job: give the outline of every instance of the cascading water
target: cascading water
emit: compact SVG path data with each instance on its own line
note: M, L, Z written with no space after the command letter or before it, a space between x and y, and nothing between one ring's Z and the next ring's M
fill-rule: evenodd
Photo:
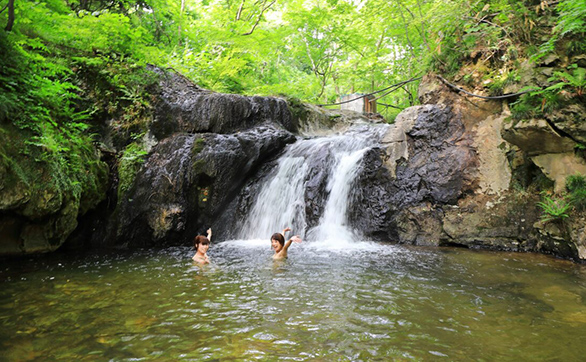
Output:
M305 239L313 241L325 241L332 240L349 242L360 236L360 230L354 230L347 222L347 207L353 183L360 169L363 156L368 149L378 146L381 137L387 129L387 125L360 124L352 126L349 130L341 134L324 137L301 139L288 147L278 161L278 165L266 178L250 210L240 234L241 239L264 239L288 226L292 228L292 233L301 235ZM308 205L319 213L317 224L308 219L307 211ZM312 186L320 192L307 192Z

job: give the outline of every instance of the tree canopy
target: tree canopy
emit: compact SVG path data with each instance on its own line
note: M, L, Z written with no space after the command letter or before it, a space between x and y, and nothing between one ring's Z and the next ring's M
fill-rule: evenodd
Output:
M586 6L583 0L489 0L485 1L461 0L166 0L0 0L0 21L5 29L0 36L0 45L3 49L0 118L22 106L26 98L10 99L19 91L43 99L42 104L54 102L66 104L48 108L75 113L73 99L80 94L72 74L82 69L99 68L105 82L130 96L138 89L129 89L128 69L139 67L147 63L173 68L205 88L217 91L254 95L284 95L315 103L334 103L342 94L367 93L433 70L447 74L458 69L464 58L479 58L491 62L506 62L529 56L540 57L553 49L561 38L585 32ZM378 102L389 107L378 109L389 116L416 102L416 84L408 84L389 94L384 94ZM547 13L555 15L553 23L541 25L540 20ZM554 32L545 39L539 28L548 25ZM575 46L584 51L584 41Z

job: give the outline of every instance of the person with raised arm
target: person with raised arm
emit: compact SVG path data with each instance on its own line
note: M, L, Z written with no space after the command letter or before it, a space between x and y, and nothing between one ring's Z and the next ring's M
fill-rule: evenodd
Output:
M287 232L292 230L287 226L282 233L274 233L271 238L271 247L274 249L275 253L273 256L273 259L283 259L287 258L287 251L290 246L293 242L299 243L303 241L301 239L298 235L291 237L286 243L284 235Z
M196 251L195 255L192 257L193 261L202 264L209 264L210 262L209 257L206 255L211 241L212 231L210 227L207 231L207 236L199 235L195 237L194 242L194 248Z

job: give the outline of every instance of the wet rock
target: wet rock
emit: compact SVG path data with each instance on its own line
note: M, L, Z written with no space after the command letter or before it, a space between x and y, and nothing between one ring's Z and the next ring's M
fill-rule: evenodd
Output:
M467 140L463 137L464 126L460 119L449 108L432 105L411 107L404 115L397 117L395 126L391 127L384 139L384 149L376 148L366 153L363 162L363 168L357 180L357 187L350 210L350 220L361 230L367 230L370 237L386 237L399 242L402 235L421 244L429 244L439 242L413 236L409 232L402 233L397 227L397 219L400 212L405 219L409 219L407 209L423 204L437 205L455 204L464 193L471 191L474 184L471 171L476 168L477 159ZM403 228L407 229L412 228L405 224ZM428 224L425 220L419 224Z
M248 97L239 95L216 93L199 88L181 75L173 72L167 72L153 66L152 70L161 76L161 81L157 96L154 115L150 130L159 141L177 132L200 133L231 133L256 126L268 121L282 126L290 132L296 132L298 128L284 99L269 97Z
M389 226L393 224L393 220L397 211L402 206L394 203L395 199L400 195L394 194L398 191L397 187L393 187L393 180L388 170L383 165L383 160L386 156L384 150L380 148L373 148L365 153L362 163L362 168L355 182L355 186L350 196L348 210L349 212L348 217L350 224L354 226L357 230L361 230L369 237L381 240L397 240L397 235L395 230Z
M579 248L582 249L583 245L577 245L571 238L568 224L561 222L550 222L546 223L539 221L541 222L536 222L534 226L538 234L538 246L539 250L545 253L550 254L569 259L580 260L580 253Z
M304 197L305 201L305 215L308 229L317 225L320 217L323 214L328 193L327 190L328 174L326 165L332 163L333 156L325 144L310 160L309 169L310 169L305 184L305 193Z
M246 181L266 159L276 153L295 138L290 133L270 125L265 125L230 135L214 134L195 135L189 134L177 134L164 140L154 147L146 162L137 175L135 184L124 197L117 216L118 224L115 239L128 241L126 246L175 244L179 242L184 243L191 239L203 225L212 225L212 221L220 215Z
M408 208L401 211L396 218L396 226L398 234L398 240L402 243L423 246L438 246L443 244L442 240L448 239L442 227L443 211L440 209L433 209L430 204L424 204Z
M470 171L474 169L477 161L474 152L463 137L464 127L460 119L452 113L450 109L436 106L421 108L412 129L407 133L409 137L409 158L397 167L395 184L399 190L417 190L414 194L409 196L412 200L408 203L413 203L425 200L435 203L455 203L459 197L470 188L472 181L469 177Z

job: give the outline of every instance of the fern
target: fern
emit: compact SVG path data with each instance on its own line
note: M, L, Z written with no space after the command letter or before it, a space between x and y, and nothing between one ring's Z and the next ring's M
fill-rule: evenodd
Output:
M543 213L540 219L544 222L562 222L569 217L568 211L572 208L572 204L563 198L555 199L543 194L543 200L536 204L542 209Z
M545 89L547 91L560 90L567 87L574 88L576 89L576 93L578 96L582 96L586 87L586 69L579 67L574 63L570 68L574 68L571 74L567 72L554 72L554 76L549 78L548 80L551 81L561 80L561 82L555 84Z
M559 32L562 37L569 34L580 34L586 33L586 2L583 0L564 0L558 6L558 10L560 11L560 15L558 24L555 28L555 31Z

